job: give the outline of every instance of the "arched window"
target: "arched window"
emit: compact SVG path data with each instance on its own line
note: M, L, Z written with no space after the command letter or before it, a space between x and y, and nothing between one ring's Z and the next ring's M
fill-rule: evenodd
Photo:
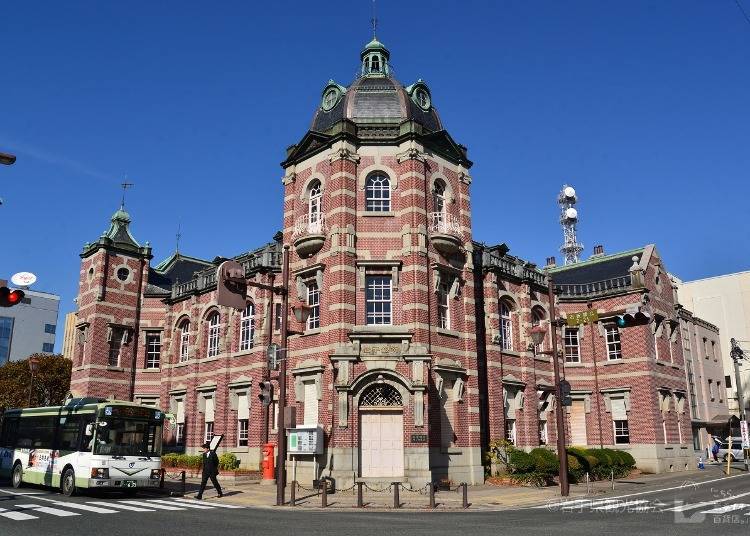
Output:
M207 357L213 357L218 355L219 351L219 313L215 312L208 317L208 334Z
M380 59L378 55L373 55L371 58L371 72L380 72Z
M503 350L513 350L513 345L512 340L513 336L511 312L511 309L507 302L501 300L500 305L500 345Z
M433 196L434 208L435 212L440 213L445 213L446 208L445 199L445 187L443 183L438 181L435 184L433 192Z
M322 205L322 186L320 182L316 180L311 184L309 192L308 214L309 224L312 227L316 225L321 221Z
M379 212L387 212L391 210L391 199L390 180L385 174L377 173L368 177L366 183L365 195L366 199L366 211Z
M179 361L180 363L188 361L189 357L190 328L190 321L186 319L180 324L179 328L180 332L179 357Z
M359 407L397 407L403 405L402 397L398 390L389 384L382 384L378 383L371 386L364 392L360 398L359 403Z
M532 327L539 326L542 321L546 319L546 315L544 311L541 307L534 307L532 310ZM536 345L536 351L538 352L544 350L546 346L548 337L546 337L540 345Z
M254 331L254 304L250 302L242 312L240 323L240 339L239 350L242 351L247 350L253 347Z

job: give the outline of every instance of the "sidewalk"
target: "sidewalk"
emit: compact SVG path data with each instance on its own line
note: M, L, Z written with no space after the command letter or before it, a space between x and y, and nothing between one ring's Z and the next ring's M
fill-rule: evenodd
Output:
M678 487L685 483L720 478L724 475L717 470L692 470L676 473L666 473L655 475L641 475L631 478L616 479L613 492L611 481L592 482L588 490L585 483L570 485L570 495L566 500L594 497L598 498L623 495L665 488ZM555 503L561 500L558 486L539 488L516 486L499 486L485 484L468 487L469 511L513 509ZM276 508L276 485L262 485L257 481L228 485L224 488L224 498L218 500L212 487L204 494L204 499L257 508ZM394 510L394 490L389 486L382 490L378 488L364 488L363 501L367 510ZM429 510L429 495L426 489L410 491L408 485L399 488L399 501L401 510ZM356 510L357 500L357 487L337 491L327 496L327 508ZM462 489L440 491L435 494L436 510L463 510ZM300 487L297 491L295 508L312 509L321 509L322 495L309 487L305 489ZM189 478L186 488L186 497L194 496L199 486L199 481ZM290 488L287 486L285 498L287 502L285 508L290 508Z

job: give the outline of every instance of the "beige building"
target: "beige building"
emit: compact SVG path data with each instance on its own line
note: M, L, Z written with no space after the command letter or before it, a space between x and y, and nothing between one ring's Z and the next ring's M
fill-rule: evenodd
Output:
M74 355L76 340L75 342L77 316L76 312L69 312L65 317L64 335L63 342L63 356L67 359L72 359Z
M675 280L678 287L679 302L696 315L719 328L719 346L722 358L730 412L739 414L735 384L734 365L730 356L730 339L735 338L749 355L750 345L750 271L741 272L686 282ZM750 385L750 363L744 363L740 366L743 395L745 408L748 409L748 389Z

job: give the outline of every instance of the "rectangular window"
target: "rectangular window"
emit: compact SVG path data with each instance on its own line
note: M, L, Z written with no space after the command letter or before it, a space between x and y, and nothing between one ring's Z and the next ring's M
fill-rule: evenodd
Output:
M205 396L204 419L204 441L209 442L214 434L215 405L214 393L209 396Z
M629 436L628 420L613 420L615 444L626 444L630 443Z
M56 332L56 325L50 324L45 324L45 333L51 334L55 334Z
M391 276L368 276L366 279L366 325L390 325L392 322L392 287Z
M249 419L238 419L238 431L237 435L238 439L237 445L241 447L248 446Z
M204 435L204 440L205 442L209 442L212 438L214 435L214 424L211 420L211 422L205 422Z
M505 436L507 441L514 445L516 444L516 423L515 419L506 419L505 424Z
M620 333L618 328L616 325L606 326L606 334L607 354L609 360L617 360L622 359Z
M180 340L179 359L181 363L188 361L189 357L189 323L185 322L180 329Z
M439 315L438 322L438 327L445 329L450 329L450 316L449 297L451 285L452 282L445 276L441 276L441 281L438 287L437 295L438 315Z
M709 388L709 392L711 401L715 400L715 393L714 384L712 380L710 378L708 381Z
M54 351L54 343L43 343L43 345L42 352L49 353L53 353Z
M81 417L80 415L72 415L60 418L59 444L58 445L59 450L76 452L79 448L80 439ZM63 452L62 456L67 452Z
M503 350L512 350L513 348L512 323L511 310L507 303L501 302L500 307L500 345Z
M14 318L8 317L0 317L0 364L2 364L9 360L11 343L14 323Z
M274 330L278 332L281 330L282 318L282 303L277 303L273 305L275 309L274 316Z
M108 365L112 367L116 367L120 366L120 359L122 346L126 339L128 333L122 328L114 327L110 327L110 335L108 361Z
M704 337L702 340L704 349L705 359L709 359L709 349L708 342L707 338Z
M716 356L715 347L715 341L711 341L711 355L714 359L715 361L717 360Z
M216 357L219 353L219 341L220 335L219 316L217 312L209 319L208 334L207 357Z
M245 351L253 347L254 331L254 304L248 304L242 313L240 325L240 338L239 351Z
M157 332L155 333L147 333L146 338L146 360L145 369L160 369L161 339L161 334Z
M185 442L185 423L177 423L175 430L175 444L178 446L183 446Z
M731 376L727 375L725 377L725 386L727 389L731 389L732 385Z
M548 442L548 437L547 420L539 420L539 439L540 445L546 445Z
M566 327L564 333L564 338L565 360L569 363L576 363L580 362L580 353L579 330L578 328L570 328Z
M310 308L310 314L307 320L307 324L306 329L311 330L320 328L320 291L316 282L312 281L307 283L307 304Z
M316 383L314 380L304 382L304 426L316 426L318 423L318 400Z

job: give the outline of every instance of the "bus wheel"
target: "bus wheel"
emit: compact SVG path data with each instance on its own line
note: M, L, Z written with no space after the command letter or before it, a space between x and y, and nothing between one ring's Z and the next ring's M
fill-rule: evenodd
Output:
M62 493L66 496L72 496L75 492L75 476L74 472L72 468L69 468L64 471L62 476L61 485Z
M23 471L22 465L17 462L13 469L12 474L12 487L17 489L22 487L23 483L22 479Z

